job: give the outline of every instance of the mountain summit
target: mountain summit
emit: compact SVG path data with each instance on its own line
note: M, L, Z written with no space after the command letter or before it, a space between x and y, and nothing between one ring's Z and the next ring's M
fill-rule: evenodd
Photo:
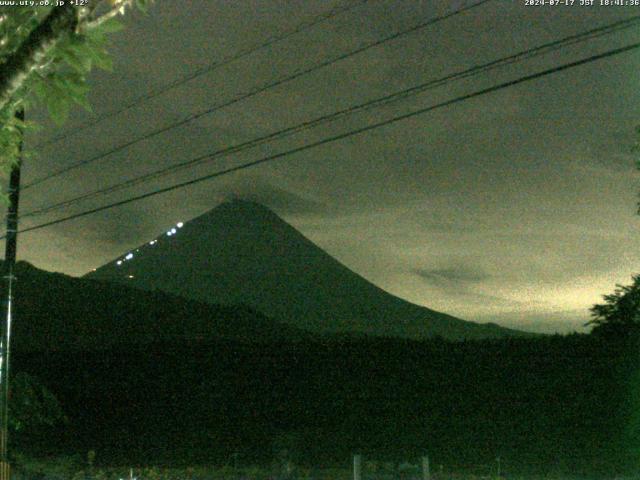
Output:
M499 337L522 334L493 324L479 324L466 321L407 302L380 289L333 258L263 205L251 201L235 200L223 204L186 223L179 223L165 234L131 251L90 273L86 277L119 282L147 290L159 290L196 300L214 304L245 304L273 318L313 332L335 333L340 332L422 339L438 335L450 339Z

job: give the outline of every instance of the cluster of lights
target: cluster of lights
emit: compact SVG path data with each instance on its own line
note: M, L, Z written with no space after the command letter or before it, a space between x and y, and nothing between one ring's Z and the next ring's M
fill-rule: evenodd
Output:
M177 233L177 229L175 227L173 228L172 228L168 231L166 233L167 236L171 236L176 234ZM178 222L176 226L178 228L182 228L184 224L182 223L184 222Z
M182 228L185 224L182 222L178 222L175 227L172 228L166 232L166 236L171 236L176 234L178 229ZM123 264L125 260L126 261L133 259L134 254L130 251L124 258L117 261L116 264L119 266ZM157 244L159 240L155 239L148 243L149 246L153 246ZM139 248L134 251L139 253L140 249ZM133 278L131 275L129 278Z

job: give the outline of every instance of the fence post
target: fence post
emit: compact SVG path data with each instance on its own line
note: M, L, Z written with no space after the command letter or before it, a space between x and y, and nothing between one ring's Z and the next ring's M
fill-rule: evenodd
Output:
M430 470L429 457L427 456L423 456L422 459L422 480L431 480Z
M362 455L356 454L355 454L353 458L353 480L362 480Z

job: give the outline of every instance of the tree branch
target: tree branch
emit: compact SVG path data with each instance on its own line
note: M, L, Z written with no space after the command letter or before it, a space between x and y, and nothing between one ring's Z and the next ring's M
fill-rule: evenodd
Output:
M83 28L85 28L88 30L97 27L106 21L119 15L123 15L126 8L131 6L134 0L121 0L118 2L114 2L116 6L98 17L86 23Z
M45 18L29 35L13 54L9 56L4 64L0 65L0 111L11 101L13 95L17 92L32 72L36 69L47 54L56 44L64 33L75 31L78 21L78 8L68 3L63 6L53 8Z

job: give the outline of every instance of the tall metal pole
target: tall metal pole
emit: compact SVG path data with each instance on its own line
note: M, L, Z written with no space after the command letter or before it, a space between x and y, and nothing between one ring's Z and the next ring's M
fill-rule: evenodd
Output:
M9 480L8 442L9 394L9 368L10 340L13 304L13 286L15 280L14 269L16 260L20 177L23 143L20 139L19 156L11 171L8 191L9 201L7 216L7 225L5 249L4 278L6 286L5 312L5 319L2 326L0 341L0 480ZM24 110L16 111L16 118L24 121Z
M362 478L362 455L358 454L355 454L353 458L353 480L361 480Z
M427 456L423 456L422 459L422 480L431 480L430 468L429 457Z

